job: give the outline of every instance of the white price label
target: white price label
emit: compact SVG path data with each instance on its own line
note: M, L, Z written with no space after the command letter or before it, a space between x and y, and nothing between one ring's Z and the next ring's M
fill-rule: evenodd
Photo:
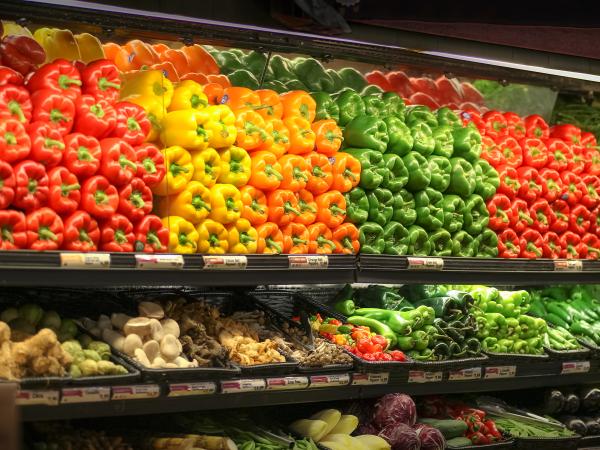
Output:
M352 378L352 385L381 385L388 384L389 380L389 372L383 372L379 373L353 373Z
M561 374L589 373L590 369L590 361L575 361L573 362L563 362L562 365Z
M443 378L443 372L441 371L436 372L418 371L409 371L408 382L411 383L422 383L437 382L441 382Z
M347 386L350 382L350 374L346 373L342 374L320 375L310 376L310 384L309 388L322 388L336 386Z
M203 269L210 270L242 270L246 269L247 265L247 257L244 255L204 255L203 258L204 264Z
M564 260L554 260L554 270L559 271L578 272L583 270L583 264L582 260L574 259L568 259Z
M407 257L408 265L408 270L434 270L438 271L443 270L444 266L444 261L442 258L428 257Z
M222 392L227 394L236 393L262 391L266 389L266 383L264 379L239 379L241 380L222 381L221 386Z
M16 405L42 405L55 406L59 404L60 395L60 391L46 390L22 390L17 392L16 399Z
M72 403L104 402L110 400L110 387L83 387L81 388L63 388L62 391L61 403L65 404Z
M84 269L102 269L110 267L111 258L109 253L77 253L60 253L60 258L61 266L64 267Z
M308 377L298 376L300 377L290 377L270 378L266 379L266 390L283 390L304 389L309 386L309 382Z
M288 255L289 269L324 269L328 267L328 255Z
M153 384L147 385L138 385L116 386L112 386L112 400L127 400L142 399L157 398L160 394L160 386Z
M139 269L149 269L153 270L162 269L182 269L184 266L184 260L182 255L178 254L135 254L136 262L136 267Z
M486 367L485 372L484 378L487 379L510 378L515 377L516 373L516 366L496 366L492 367Z
M212 382L197 382L193 383L186 383L170 384L168 397L175 397L197 395L208 395L216 393L217 388L216 383Z
M456 381L471 380L480 379L482 374L482 367L474 367L472 368L467 368L459 370L449 372L449 381Z

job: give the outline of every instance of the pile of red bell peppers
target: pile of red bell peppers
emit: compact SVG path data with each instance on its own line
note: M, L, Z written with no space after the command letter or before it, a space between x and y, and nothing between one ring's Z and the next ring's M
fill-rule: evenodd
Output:
M86 66L58 59L24 76L8 67L0 67L0 249L16 249L94 251L167 251L168 231L157 216L150 215L153 200L150 187L159 182L165 174L164 159L157 147L144 143L151 124L143 108L131 103L119 102L120 77L115 65L107 60L94 61Z
M523 118L512 112L502 113L495 111L489 111L482 115L475 112L463 112L463 121L473 123L482 133L483 148L481 157L489 162L500 174L500 185L496 194L487 203L490 216L489 226L499 234L499 257L597 259L600 251L600 154L593 134L582 131L574 125L557 125L550 128L541 116L533 115Z

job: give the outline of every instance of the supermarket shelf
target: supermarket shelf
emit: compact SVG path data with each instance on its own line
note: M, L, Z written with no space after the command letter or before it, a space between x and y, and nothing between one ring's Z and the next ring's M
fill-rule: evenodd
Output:
M480 59L462 55L429 53L409 48L272 29L199 19L177 15L165 14L71 0L56 1L46 0L11 0L3 2L3 17L62 27L67 23L75 30L90 31L118 41L130 38L168 39L190 43L197 40L215 45L240 47L268 51L301 53L324 59L339 58L366 62L388 66L403 65L425 69L434 69L457 76L478 77L548 86L556 89L574 91L594 91L600 87L600 76L486 59ZM542 56L544 52L533 52Z

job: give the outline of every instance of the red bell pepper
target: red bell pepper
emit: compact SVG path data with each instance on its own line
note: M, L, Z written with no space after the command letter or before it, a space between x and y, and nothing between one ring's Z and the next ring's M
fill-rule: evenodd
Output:
M544 168L539 171L539 175L545 180L546 184L546 193L544 198L550 203L561 197L563 190L563 184L559 172L548 168Z
M491 443L488 437L485 436L485 434L479 431L475 431L469 435L468 436L468 437L474 445L486 445ZM486 426L480 425L478 424L477 428L480 429L484 430Z
M512 215L513 211L511 207L511 200L506 195L500 194L495 194L487 203L487 208L490 215L488 227L496 231L507 229L512 221Z
M530 115L525 118L524 121L526 132L526 136L541 139L547 139L549 136L549 126L541 116L537 115Z
M62 161L65 145L60 131L48 123L42 122L34 122L29 125L27 130L31 141L31 151L30 155L31 159L41 163L47 168L51 168L57 166Z
M145 182L147 186L152 187L161 182L165 175L165 171L164 156L156 146L150 143L147 143L134 148L136 154L137 164L137 169L136 176L140 178Z
M556 125L552 127L550 135L551 137L561 139L569 144L579 145L581 141L581 129L571 124L562 124L560 125Z
M512 208L512 220L511 227L518 233L522 232L533 225L534 221L531 217L529 211L529 207L526 201L522 199L515 199L512 203L511 210Z
M584 150L584 160L585 162L584 173L591 175L600 176L600 151L596 148L588 148Z
M144 142L151 128L151 123L147 116L146 111L140 106L136 104L128 102L119 102L114 105L117 117L116 125L112 132L111 137L117 137L122 139L126 142L133 146L139 146Z
M49 195L48 206L58 213L62 216L68 215L77 210L81 199L80 185L77 177L66 168L61 166L51 169L48 174L49 182Z
M84 181L81 193L81 208L98 219L107 219L117 212L119 201L118 191L115 186L111 185L109 181L104 176L94 176Z
M523 165L532 167L536 169L541 169L548 163L548 151L543 141L536 138L524 138L519 142L523 152Z
M130 182L132 178L136 175L137 169L136 163L137 159L135 151L130 145L118 138L107 138L100 141L100 145L102 150L102 157L100 167L100 174L106 177L112 183L118 187L122 186Z
M548 202L544 199L538 199L531 205L530 210L530 216L534 219L533 228L537 230L542 234L546 233L549 229L551 225L555 220L554 213Z
M152 209L152 202L153 198L151 189L147 186L141 178L133 178L130 183L119 190L119 205L117 210L119 213L124 215L134 223L138 222L140 220L146 215L150 213Z
M517 171L521 185L519 192L519 197L525 200L530 204L539 198L545 196L547 189L545 180L540 176L538 171L534 167L522 166Z
M485 135L495 140L499 139L500 137L508 135L507 120L501 112L491 110L485 113L482 117L485 123Z
M596 207L595 209L590 212L590 227L589 232L596 235L600 238L600 207Z
M543 253L543 239L540 233L536 230L530 228L523 231L520 236L520 242L521 252L520 256L523 258L533 259L542 257Z
M504 114L507 124L508 135L518 140L525 137L526 133L525 125L523 119L517 114L513 112L505 112Z
M521 251L520 246L519 238L514 230L509 228L501 232L498 236L498 243L499 257L504 258L515 258L519 257Z
M29 93L24 87L11 85L0 86L0 119L9 118L14 118L24 124L28 123L31 119L32 113L32 105Z
M581 240L579 235L571 231L567 231L560 236L561 252L561 258L574 259L580 258L579 257L580 252L586 252L587 248L585 244L581 245Z
M96 100L92 95L83 95L77 99L75 105L76 113L73 131L82 133L86 135L101 139L110 135L115 127L117 120L117 116L115 111L109 103L103 100Z
M3 66L0 66L0 86L4 86L9 85L19 86L23 85L24 79L23 75L16 71L11 68Z
M118 101L121 84L118 68L112 61L106 59L102 59L91 62L81 71L82 89L83 94L93 96L98 101L102 100L108 102L111 106Z
M589 209L592 210L599 203L600 199L600 180L597 176L591 175L583 175L581 178L584 185L586 189L584 190L583 195L581 199L581 203Z
M586 160L585 151L582 147L576 146L572 146L572 156L568 163L567 170L579 175L583 173L585 169L587 161Z
M98 243L100 238L100 231L98 227L98 223L86 211L75 211L64 220L64 238L63 249L84 252L97 250Z
M584 149L588 149L593 148L598 149L598 146L596 138L594 134L590 132L582 132L581 135L581 139L580 144Z
M480 157L490 163L494 168L498 168L506 163L506 159L503 153L499 150L499 146L495 143L493 139L487 136L482 136L482 151Z
M590 233L586 233L581 239L581 244L585 245L585 250L581 253L585 253L585 256L580 253L580 257L584 257L588 259L599 259L600 255L600 239L594 234Z
M29 136L26 131L25 127L17 119L4 119L0 121L0 160L12 163L19 161L27 157L29 154L31 146L31 141Z
M496 167L498 172L499 176L500 183L497 192L505 195L511 199L514 199L517 195L520 189L521 185L518 178L518 174L517 170L513 167L507 165Z
M5 161L0 160L0 210L6 209L12 202L14 198L15 194L16 181L15 176L13 169L11 165Z
M63 233L64 227L63 222L58 214L49 208L44 207L31 212L26 217L27 241L27 248L35 250L55 250L61 247L64 238Z
M486 435L490 435L497 439L501 439L502 437L501 433L498 430L494 421L490 419L486 420L484 423L486 430Z
M121 214L115 214L102 223L100 230L101 235L100 240L99 249L103 251L116 252L132 252L134 248L135 236L133 231L134 229L131 221Z
M461 112L461 116L464 128L470 125L470 124L479 130L480 134L485 135L485 121L483 120L478 112L472 110L466 111L463 106L463 111Z
M27 235L25 215L22 212L13 210L0 210L0 250L4 250L23 249L27 247Z
M550 204L554 214L555 220L551 225L550 229L554 232L561 234L567 230L569 226L570 208L566 201L562 200L556 200Z
M48 185L49 181L46 171L43 165L34 161L26 160L17 164L14 168L16 182L15 195L13 201L13 205L27 212L38 209L47 204L49 191Z
M39 121L49 123L56 127L60 132L63 137L72 130L75 114L75 105L70 99L61 95L61 94L51 90L46 89L34 92L32 95L32 104L33 108L32 117L32 121Z
M0 53L2 56L2 64L11 68L23 75L26 75L36 69L38 65L43 63L46 59L46 55L44 50L39 43L29 36L9 35L3 37L0 43Z
M548 151L548 161L545 167L561 172L567 169L569 162L572 158L572 152L570 146L561 139L551 138L545 141Z
M518 141L510 136L505 137L497 141L497 144L500 151L504 156L506 161L505 164L511 167L518 168L523 164L523 151Z
M101 146L96 138L79 133L72 133L64 137L66 147L64 152L63 161L64 165L82 181L96 174L100 166L102 155Z
M79 72L75 66L65 59L57 59L52 62L46 64L38 69L28 81L27 87L31 93L43 90L51 90L62 96L74 101L81 95L81 78Z
M556 259L560 257L561 248L560 239L558 235L555 232L549 231L543 234L543 244L542 249L544 258Z
M580 176L572 172L568 171L561 172L561 178L563 182L563 192L561 196L561 199L566 201L571 206L577 205L580 201L586 188L581 180Z
M571 209L571 213L569 217L569 230L576 233L581 236L586 233L589 229L591 225L590 218L590 212L584 205L580 204Z
M162 223L161 219L157 216L151 214L144 217L135 227L135 236L136 240L135 245L135 251L142 251L146 253L153 253L166 252L168 247L169 235L169 231Z

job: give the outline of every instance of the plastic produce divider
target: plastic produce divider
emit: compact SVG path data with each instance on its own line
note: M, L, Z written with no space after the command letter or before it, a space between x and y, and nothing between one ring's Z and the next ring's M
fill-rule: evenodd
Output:
M20 430L20 415L19 410L15 407L16 403L16 398L18 386L16 383L0 383L0 416L3 420L0 420L0 448L7 450L17 450L21 441Z

